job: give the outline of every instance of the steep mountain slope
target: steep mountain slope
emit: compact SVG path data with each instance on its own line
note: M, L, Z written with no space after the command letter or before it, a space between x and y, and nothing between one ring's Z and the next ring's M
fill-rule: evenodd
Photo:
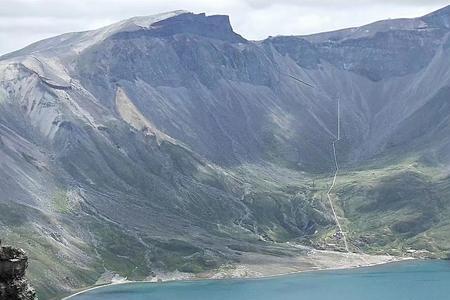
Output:
M141 279L161 271L199 272L216 268L225 263L238 262L244 251L285 255L299 252L298 248L282 243L287 241L329 249L343 249L325 196L329 185L333 162L331 143L336 137L337 99L340 103L341 138L336 147L342 171L337 183L338 210L350 239L352 250L403 255L412 249L428 251L428 256L441 257L449 251L448 220L450 145L449 109L450 61L450 7L420 18L383 21L357 28L309 36L276 37L261 41L248 41L233 31L227 16L208 16L180 11L148 17L137 17L94 31L67 34L42 41L0 58L0 211L1 235L27 249L31 255L31 278L43 296L50 297L95 282L101 274L117 273L132 279ZM312 84L312 88L299 83L290 76L301 78Z

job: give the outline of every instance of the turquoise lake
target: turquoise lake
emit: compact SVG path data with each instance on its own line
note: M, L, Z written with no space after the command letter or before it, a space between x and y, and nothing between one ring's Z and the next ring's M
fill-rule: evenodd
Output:
M200 300L273 300L300 300L304 299L325 300L439 300L450 299L450 261L409 261L380 266L348 270L310 272L299 274L260 279L222 280L190 281L162 283L133 283L109 286L93 290L71 298L70 300Z

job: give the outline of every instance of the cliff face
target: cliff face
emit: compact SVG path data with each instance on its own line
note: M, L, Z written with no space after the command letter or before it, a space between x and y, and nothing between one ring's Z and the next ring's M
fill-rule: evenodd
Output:
M26 270L28 266L28 258L23 250L10 247L2 247L0 242L0 300L37 300L36 294L33 288L29 285L27 280L24 278Z
M337 183L337 208L351 243L367 252L401 254L412 248L427 251L430 256L439 257L450 249L450 237L446 218L449 214L450 114L449 104L450 64L449 12L447 8L421 18L382 21L362 27L308 36L275 37L262 41L248 41L233 31L227 16L210 16L179 11L147 17L132 18L94 31L66 34L39 42L0 58L0 233L28 251L35 263L30 267L30 278L43 295L50 296L96 282L100 275L116 273L131 279L142 279L159 270L199 272L230 262L238 262L242 252L274 253L268 246L289 248L288 241L311 245L340 244L333 240L335 225L325 196L334 166L331 145L337 131L337 98L340 98L341 138L336 148L342 172ZM315 87L302 86L290 76L301 78Z

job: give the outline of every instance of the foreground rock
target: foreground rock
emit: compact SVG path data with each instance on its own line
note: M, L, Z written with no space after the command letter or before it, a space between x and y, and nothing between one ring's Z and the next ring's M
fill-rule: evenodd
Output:
M1 240L0 243L0 300L37 300L36 294L33 288L28 283L26 279L24 278L26 270L28 266L28 258L23 250L7 246L1 248Z

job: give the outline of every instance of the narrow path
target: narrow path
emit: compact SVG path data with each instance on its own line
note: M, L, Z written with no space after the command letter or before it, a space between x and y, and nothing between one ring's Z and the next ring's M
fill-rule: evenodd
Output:
M342 236L344 242L345 248L347 252L350 252L347 240L345 233L342 229L341 225L335 210L331 194L336 182L337 177L339 170L339 166L337 160L336 150L335 143L340 140L338 139L332 142L333 151L335 166L335 172L333 178L332 184L327 192L327 197L337 226Z
M337 106L337 138L332 143L334 162L335 166L335 170L331 186L327 192L327 196L336 224L337 225L341 235L344 242L345 248L348 253L350 252L345 232L343 230L335 210L331 194L336 183L336 181L339 171L339 166L337 158L336 149L336 144L340 139L340 100L338 97Z

